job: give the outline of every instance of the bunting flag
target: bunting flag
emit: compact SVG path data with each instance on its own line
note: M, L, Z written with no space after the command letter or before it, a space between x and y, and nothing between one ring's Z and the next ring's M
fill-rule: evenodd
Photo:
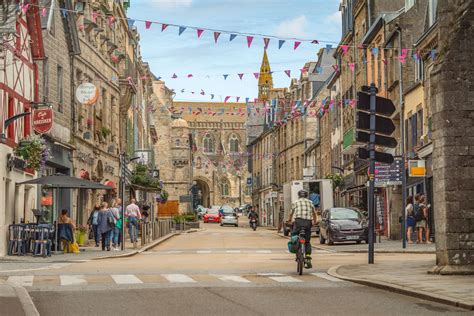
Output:
M194 76L192 74L188 74L187 77L188 78L190 78Z
M432 49L430 52L430 58L434 61L436 57L436 49Z
M22 8L23 13L26 14L27 10L28 11L30 4L26 3L28 4L23 5Z
M284 40L279 40L279 49L281 49L281 48L286 41Z
M259 73L257 72L255 73L253 73L256 79L260 78L259 77Z
M265 38L263 39L264 43L264 48L267 49L270 41L270 38Z
M186 29L186 27L182 26L180 26L179 29L179 37Z
M162 24L161 32L163 32L168 26L168 24Z
M202 88L200 94L203 95L205 95L205 93L203 89Z
M198 29L196 30L197 32L197 36L199 39L204 31L203 29Z
M171 78L175 79L179 77L174 73L172 77Z
M226 80L229 75L227 74L223 74L224 80Z
M230 98L232 96L226 96L224 100L224 103L228 103L227 102Z
M301 68L300 70L301 74L305 74L308 70L307 68Z
M343 52L343 55L347 54L349 47L348 45L342 45L340 46Z
M377 47L373 47L371 50L373 56L377 56L379 49Z
M46 17L47 12L46 7L44 7L41 12L41 16L44 17Z
M184 93L185 91L185 89L181 89L181 91L179 92Z
M325 50L326 48L326 52L329 53L331 51L332 47L332 45L331 44L327 44Z
M221 33L219 32L215 32L213 33L214 37L215 43L217 43L217 41Z
M291 77L290 73L291 75L291 70L286 70L284 71L286 75L290 78Z
M230 36L229 41L235 40L234 39L238 36L236 34L230 34Z
M350 63L348 64L351 71L352 72L354 72L355 68L355 64L354 63Z
M111 28L115 21L115 17L113 16L109 16L108 19L108 24L109 28Z
M214 94L210 94L211 98L211 100L214 99Z
M99 14L98 13L94 11L92 14L92 19L95 24L97 22L97 18Z
M323 70L324 69L320 66L316 67L316 72L317 74L321 74Z
M128 27L131 28L132 28L135 22L136 21L132 19L128 19ZM43 8L43 12L46 13L46 8ZM43 16L45 16L44 14Z
M150 29L151 27L152 22L150 21L145 21L145 25L146 29Z
M296 41L294 43L294 50L296 50L299 46L301 43L302 42Z
M317 40L313 40L312 39L311 44L319 44L319 41Z
M236 98L236 102L239 102L240 98L238 95ZM241 112L241 110L239 107L239 112Z
M382 59L383 64L386 65L388 64L386 63L388 63L386 59Z
M238 75L240 79L241 81L242 79L244 74L243 73L239 73Z
M245 99L246 104L247 103L249 102L249 98L247 96ZM250 111L250 107L248 107L249 112Z
M248 48L250 48L251 44L253 40L253 36L248 36L246 37L247 41Z

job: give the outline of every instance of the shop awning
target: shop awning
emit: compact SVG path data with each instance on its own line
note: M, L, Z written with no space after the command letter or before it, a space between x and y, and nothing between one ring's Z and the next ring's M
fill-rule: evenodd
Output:
M105 181L104 185L111 187L112 189L116 189L117 187L114 181L110 180L106 181Z
M57 173L57 174L42 177L34 179L19 183L17 184L35 184L47 186L54 188L67 189L90 189L109 190L113 189L112 187L98 183L86 180Z

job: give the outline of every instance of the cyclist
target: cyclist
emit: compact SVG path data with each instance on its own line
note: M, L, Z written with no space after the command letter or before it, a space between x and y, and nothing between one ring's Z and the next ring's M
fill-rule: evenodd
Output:
M249 224L252 219L256 219L257 223L258 221L258 216L257 212L255 212L252 206L250 206L250 210L248 216L249 222Z
M305 233L305 268L309 269L312 268L311 259L311 245L310 241L311 237L311 226L316 224L317 217L315 209L312 201L308 199L308 192L305 190L300 190L298 193L298 199L292 203L292 208L290 216L288 221L293 223L293 235L298 235L301 229L304 229Z

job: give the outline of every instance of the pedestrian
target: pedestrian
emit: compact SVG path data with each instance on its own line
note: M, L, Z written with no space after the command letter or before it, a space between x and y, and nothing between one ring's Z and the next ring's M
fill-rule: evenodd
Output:
M409 196L407 199L406 211L407 221L406 219L407 226L407 230L406 235L407 233L407 239L409 244L413 244L412 235L415 228L416 223L414 215L413 196Z
M100 237L100 235L97 230L98 226L98 216L100 209L100 204L96 203L88 219L87 223L92 229L95 241L95 247L99 247Z
M112 243L112 247L114 251L118 251L118 241L120 234L120 230L118 226L117 228L118 221L119 221L121 217L120 216L119 210L117 207L117 200L115 199L111 199L110 204L110 211L112 215L115 220L115 227L113 227L111 231L111 235L110 239Z
M415 197L414 212L416 224L417 234L417 243L423 243L423 237L425 232L426 226L426 219L424 215L424 210L425 206L423 202L422 195L418 193Z
M425 242L428 243L432 243L430 239L430 222L431 224L430 217L430 211L431 205L427 203L425 194L422 196L423 200L423 204L425 205L424 210L424 215L426 220L425 237Z
M282 229L284 225L284 210L283 206L280 206L279 213L279 221L277 234L278 232L279 234Z
M58 219L58 236L62 243L64 253L79 253L79 249L74 237L74 233L76 225L72 219L68 215L68 209L62 209L61 214Z
M134 247L136 247L137 240L138 236L138 222L141 218L141 214L139 208L136 203L136 200L132 198L130 201L130 204L126 207L125 214L126 221L128 222L129 233L132 244L133 243Z
M420 243L426 243L430 242L431 243L429 240L428 221L428 208L426 204L426 200L424 195L420 195L420 202L419 206L421 215L421 219L419 222L419 226L417 222L417 225L419 228L418 234L418 238ZM425 240L422 239L425 237Z
M117 198L116 201L116 207L118 211L119 217L116 224L116 228L118 228L118 233L119 231L118 238L116 241L117 249L120 249L121 243L122 245L123 235L122 237L123 231L123 226L122 207L122 200L119 198Z
M111 250L110 245L110 235L112 230L115 226L115 222L114 222L112 214L108 207L108 202L102 202L98 217L98 232L101 236L101 242L102 249L104 252L106 248L108 252Z

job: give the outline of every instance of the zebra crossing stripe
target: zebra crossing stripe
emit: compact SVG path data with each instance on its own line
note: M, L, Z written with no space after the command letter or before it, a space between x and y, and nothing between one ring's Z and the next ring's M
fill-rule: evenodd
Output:
M32 275L28 275L26 276L12 276L8 277L7 282L8 282L21 286L32 286L33 284L33 280L34 276Z
M116 284L140 284L144 282L142 281L134 275L130 274L123 274L119 275L111 275L111 276Z
M343 282L343 280L336 278L331 276L326 273L312 273L310 274L326 280L333 282Z
M213 252L209 250L199 250L197 251L196 252L196 253L201 254L209 254Z
M84 275L60 275L60 284L61 286L66 285L80 285L87 284L87 282L84 278Z
M163 274L162 276L172 283L195 283L196 281L190 277L186 275L182 274Z
M234 254L241 253L241 250L227 250L226 253L233 253Z
M272 251L270 250L257 250L256 253L265 254L272 253Z
M230 281L240 283L250 283L252 282L240 276L234 275L217 275L216 277L220 279L222 281Z
M179 254L183 252L183 251L172 250L170 251L166 251L163 253L170 254Z
M292 283L301 282L303 281L290 276L275 276L273 277L268 277L271 279L277 282L282 283Z

